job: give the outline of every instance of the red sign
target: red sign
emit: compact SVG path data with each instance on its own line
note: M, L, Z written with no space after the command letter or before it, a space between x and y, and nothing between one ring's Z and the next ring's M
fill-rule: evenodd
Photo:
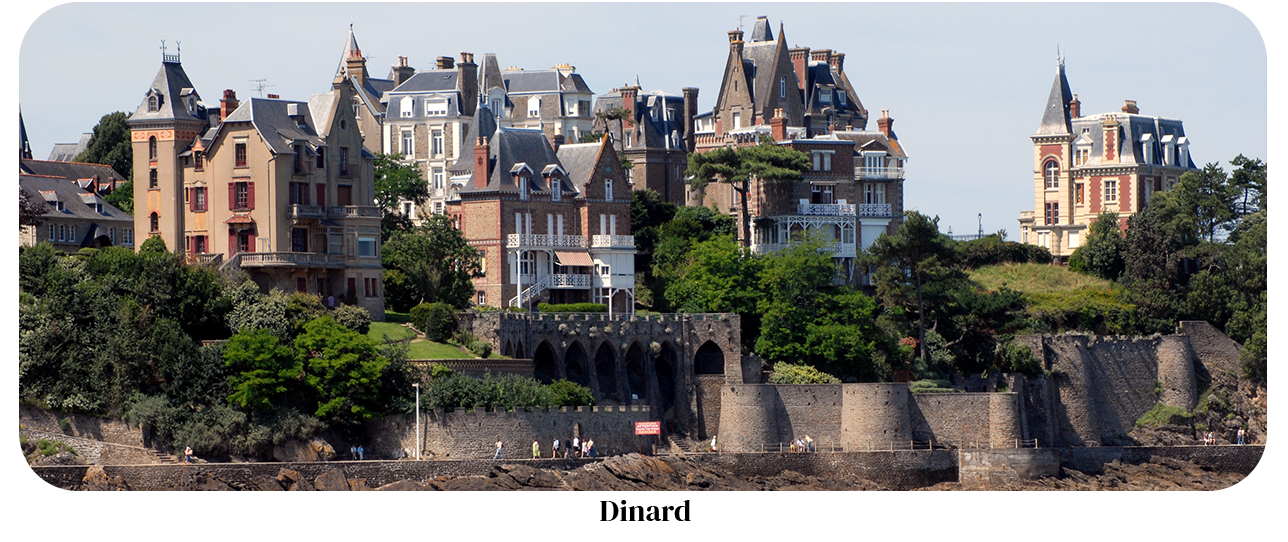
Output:
M635 434L640 435L660 435L660 421L648 421L644 422L635 422Z

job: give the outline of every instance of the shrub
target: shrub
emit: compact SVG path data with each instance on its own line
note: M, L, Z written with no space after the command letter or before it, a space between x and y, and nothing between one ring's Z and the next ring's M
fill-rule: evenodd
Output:
M567 313L571 312L580 313L606 313L608 310L606 304L592 303L549 304L545 303L540 303L537 309L541 312L562 312Z
M77 456L77 452L71 447L59 441L51 441L43 438L38 440L37 444L37 448L42 456L50 456L65 451Z
M954 393L962 391L951 387L950 381L939 379L925 379L912 382L909 384L909 388L912 393Z
M521 307L515 306L508 306L505 310L509 312L525 313L530 311Z
M70 430L71 426L70 422L68 418L63 418L58 421L61 430L65 432Z
M839 379L812 366L791 364L784 362L776 362L773 368L773 372L768 383L777 384L829 384L840 383Z
M590 389L585 386L566 380L556 380L548 386L553 395L552 398L552 406L566 406L570 407L581 406L594 406L595 402Z
M351 305L341 305L332 312L332 316L335 321L344 327L362 334L368 333L372 319L370 313L365 309Z
M429 341L444 343L451 339L456 329L456 324L455 310L449 305L445 303L423 303L411 309L410 315L413 325L424 334Z
M479 339L470 333L466 332L459 332L455 338L455 342L466 349L474 355L480 358L486 358L492 353L492 346L490 342Z
M1158 401L1152 408L1135 421L1135 427L1154 427L1171 424L1174 418L1181 418L1188 419L1190 414L1180 407L1175 407L1167 406Z

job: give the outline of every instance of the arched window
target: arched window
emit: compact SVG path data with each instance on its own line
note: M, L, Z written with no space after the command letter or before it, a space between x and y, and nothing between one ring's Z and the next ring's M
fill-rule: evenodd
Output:
M159 217L158 213L154 212L150 214L150 232L155 233L159 231Z
M149 160L157 160L157 140L155 136L149 137Z
M1044 166L1044 171L1045 185L1046 189L1054 189L1059 188L1059 182L1060 168L1058 162L1054 160L1048 160Z
M153 94L148 97L148 111L154 112L159 110L159 99L157 95Z

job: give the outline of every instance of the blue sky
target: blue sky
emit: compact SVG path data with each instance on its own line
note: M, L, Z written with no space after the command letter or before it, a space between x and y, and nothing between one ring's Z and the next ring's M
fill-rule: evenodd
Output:
M606 3L540 4L154 3L132 4L83 3L54 6L35 18L20 41L20 102L36 158L46 158L54 143L75 141L109 111L134 111L159 67L161 39L172 53L181 45L184 68L207 103L216 103L223 89L232 88L242 97L257 95L252 80L267 79L267 92L298 101L328 89L351 23L373 76L385 77L398 56L408 56L413 67L432 68L436 56L496 53L501 65L541 70L563 62L572 64L597 94L638 80L644 88L678 93L682 86L700 87L700 111L713 107L727 53L727 31L737 27L739 14L747 31L758 15L768 16L776 33L781 22L790 44L846 53L846 71L873 120L889 109L896 131L909 154L905 195L908 208L941 217L941 230L974 233L981 213L985 232L1005 229L1015 238L1019 211L1031 208L1031 143L1054 75L1057 45L1063 49L1070 83L1086 114L1119 111L1124 99L1136 99L1142 113L1184 120L1195 162L1227 161L1239 153L1266 159L1266 53L1258 28L1238 10L1218 4L950 4Z

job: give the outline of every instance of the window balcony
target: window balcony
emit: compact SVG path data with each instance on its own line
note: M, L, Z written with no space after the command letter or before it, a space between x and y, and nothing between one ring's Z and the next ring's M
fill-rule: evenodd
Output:
M575 235L549 235L545 234L537 235L515 234L507 234L507 248L587 248L585 236Z
M329 268L344 268L347 260L343 254L333 254L302 252L245 252L239 254L240 266L260 268L265 267L306 267Z
M827 216L854 216L856 212L856 204L816 204L801 202L798 211L800 215Z
M591 276L583 274L552 274L548 276L550 280L549 284L549 288L554 289L589 289L591 286Z
M347 206L334 206L329 208L328 212L329 218L349 218L362 217L381 218L382 214L380 209L375 206L358 206L351 205Z
M892 208L891 204L886 203L884 204L857 204L857 215L864 217L887 217L892 216Z
M635 248L634 235L593 235L591 246L597 248Z
M855 179L873 179L896 180L904 178L904 168L900 167L875 167L855 166Z
M291 209L291 217L296 219L311 218L315 218L320 219L324 217L324 210L322 206L296 204L292 204Z

